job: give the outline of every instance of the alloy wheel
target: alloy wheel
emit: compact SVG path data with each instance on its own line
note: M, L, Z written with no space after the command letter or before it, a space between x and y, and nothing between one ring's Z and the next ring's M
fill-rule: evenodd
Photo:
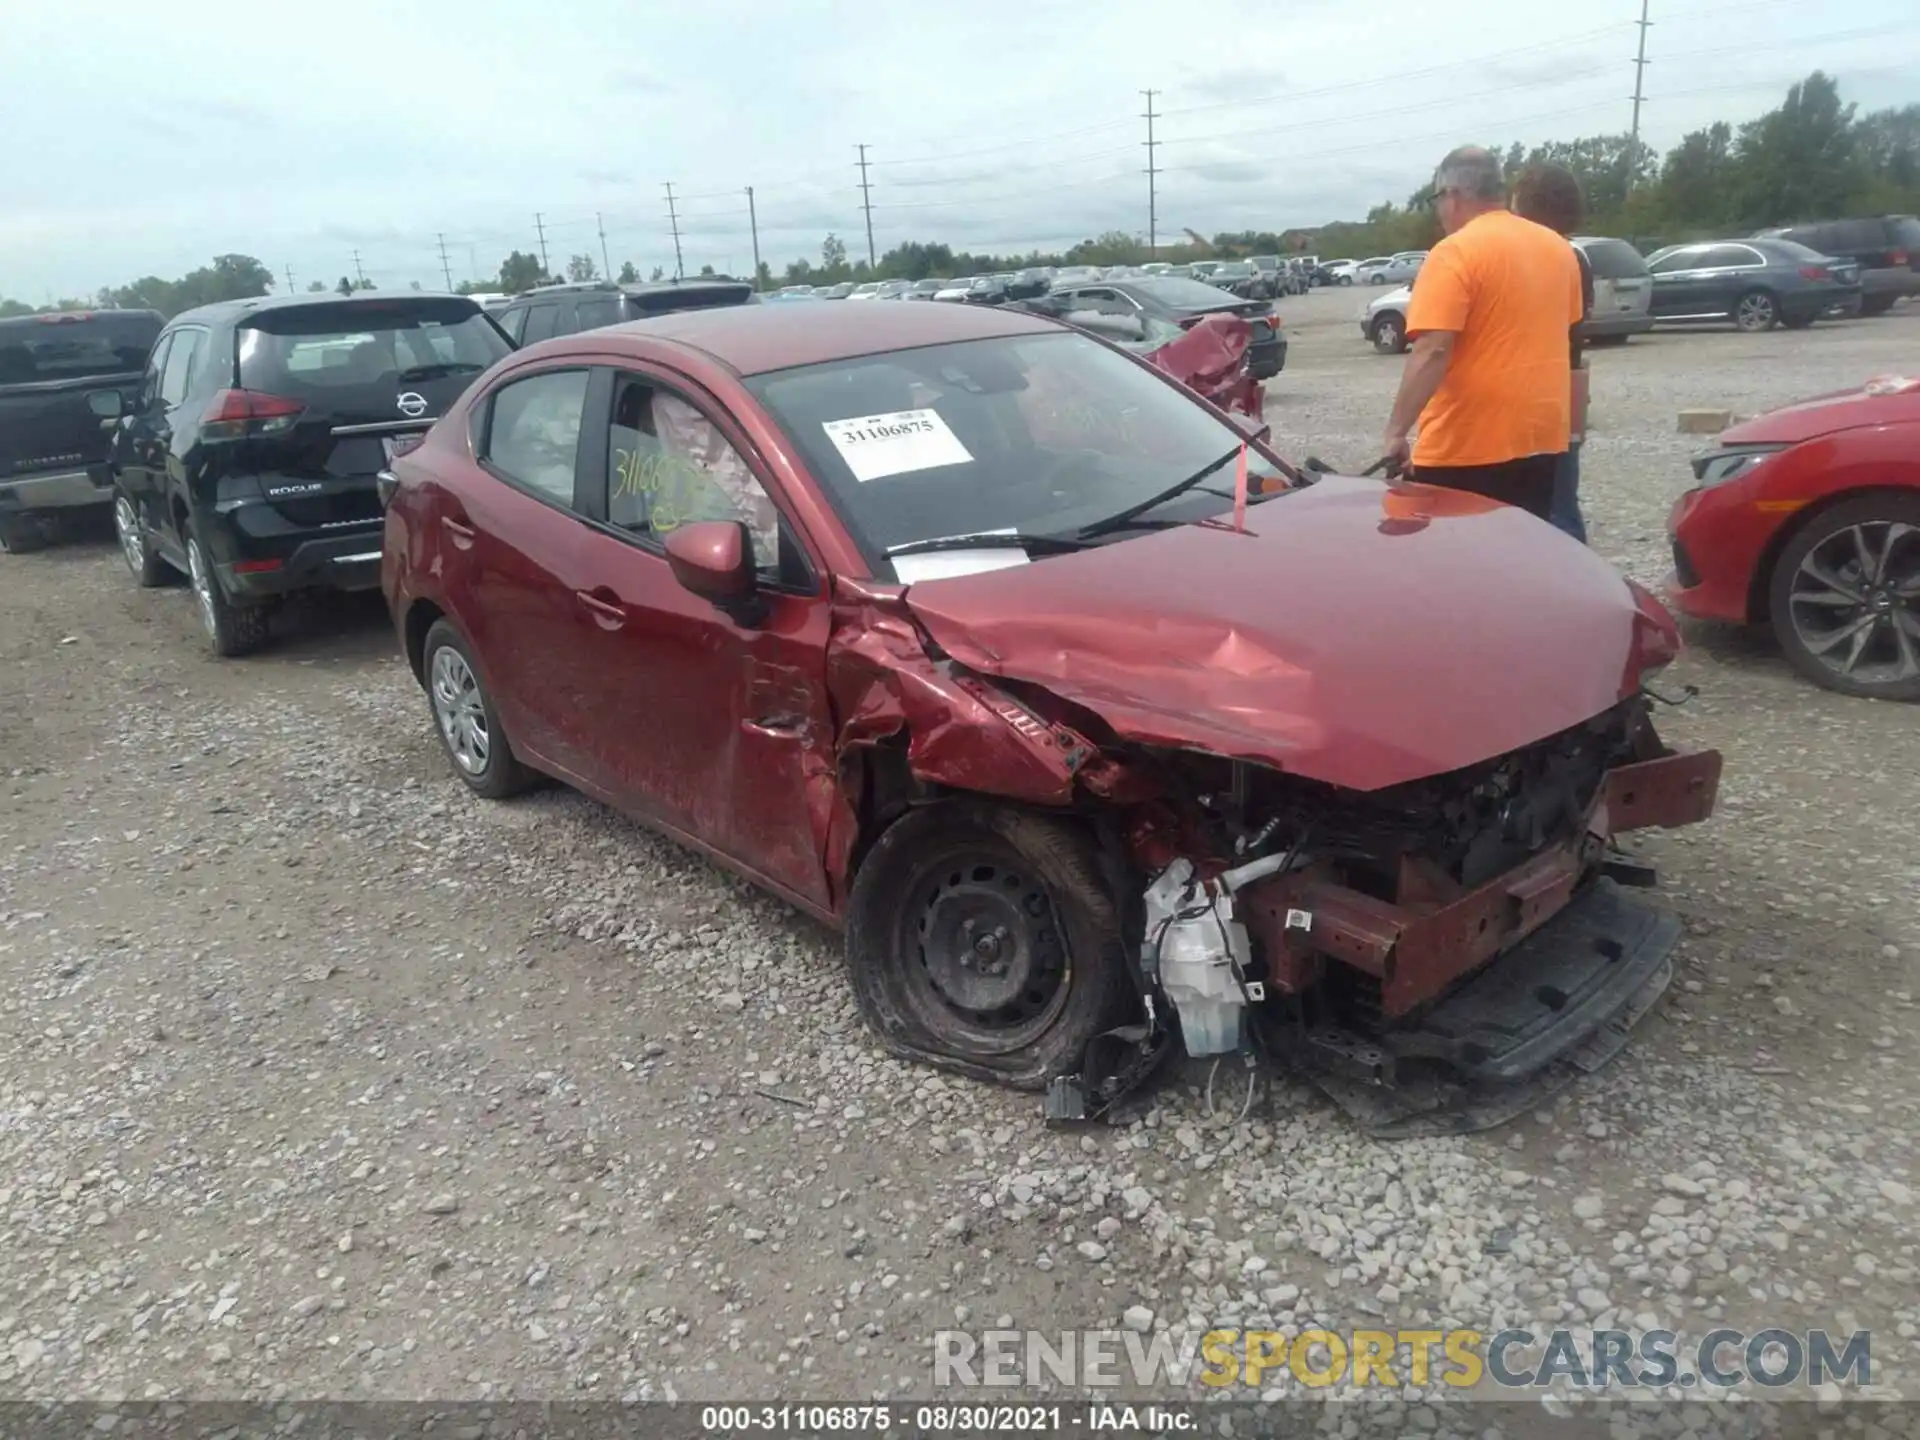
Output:
M187 544L190 582L203 625L208 635L218 641L219 623L212 587L214 583L199 542L196 538L189 538Z
M1920 677L1920 526L1896 520L1860 522L1835 531L1809 551L1793 576L1788 597L1794 634L1810 654L1835 675L1862 686L1894 685Z
M479 685L465 657L451 645L444 645L433 655L430 690L433 710L445 743L456 764L469 775L481 775L487 768L491 755L491 735Z
M1767 330L1774 324L1776 316L1775 306L1771 296L1755 292L1742 297L1737 303L1735 317L1737 327L1744 331L1754 332Z
M116 531L123 555L130 570L137 576L141 574L145 563L145 543L139 519L130 498L121 494L114 502L114 518Z

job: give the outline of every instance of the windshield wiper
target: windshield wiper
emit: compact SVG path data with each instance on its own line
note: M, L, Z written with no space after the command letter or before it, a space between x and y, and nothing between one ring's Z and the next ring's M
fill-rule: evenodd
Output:
M1086 540L1129 525L1145 513L1199 486L1202 481L1240 456L1245 446L1236 446L1225 454L1175 485L1114 515L1082 527L1076 534L1079 539Z
M397 378L403 384L441 378L458 374L476 373L486 367L470 362L445 362L436 364L416 366L400 372Z
M1086 548L1086 542L1078 537L1019 533L1006 531L993 531L933 537L907 542L891 548L886 552L889 559L906 555L952 550L1019 548L1050 554L1066 553Z

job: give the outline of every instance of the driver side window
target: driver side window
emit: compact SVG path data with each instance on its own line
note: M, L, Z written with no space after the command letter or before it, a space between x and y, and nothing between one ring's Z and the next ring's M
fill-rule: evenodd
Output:
M607 523L638 538L656 542L685 524L711 520L737 520L747 524L757 569L771 578L782 574L782 521L776 506L739 452L706 414L683 397L638 376L620 375L615 380L613 414L607 454Z
M174 339L170 333L157 341L147 362L139 393L138 408L143 412L150 409L158 399L161 380Z

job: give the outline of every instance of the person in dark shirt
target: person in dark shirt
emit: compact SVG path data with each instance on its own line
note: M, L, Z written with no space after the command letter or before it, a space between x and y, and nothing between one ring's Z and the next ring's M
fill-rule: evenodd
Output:
M1590 319L1594 300L1594 280L1589 261L1579 246L1572 246L1581 271L1582 325L1574 327L1569 336L1573 382L1571 438L1567 451L1558 459L1549 518L1553 524L1584 543L1587 535L1578 500L1581 453L1587 414L1589 377L1584 354L1584 322ZM1544 164L1528 167L1514 184L1511 205L1517 214L1569 238L1578 230L1584 215L1584 201L1577 178L1563 166Z

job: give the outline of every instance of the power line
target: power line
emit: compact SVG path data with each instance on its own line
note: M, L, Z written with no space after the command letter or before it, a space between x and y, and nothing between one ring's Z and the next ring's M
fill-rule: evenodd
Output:
M676 260L675 274L676 280L684 277L684 264L682 252L681 236L672 185L669 181L664 186L667 202Z
M872 208L868 175L867 144L859 144L857 148L859 153L858 167L861 174L860 190L862 190L870 268L876 264L875 251L872 224Z
M1141 92L1146 98L1146 108L1144 115L1147 125L1147 137L1145 144L1147 155L1146 173L1149 187L1149 216L1148 247L1149 255L1157 253L1157 203L1155 151L1157 143L1154 130L1155 113L1154 109L1155 89L1146 89Z

